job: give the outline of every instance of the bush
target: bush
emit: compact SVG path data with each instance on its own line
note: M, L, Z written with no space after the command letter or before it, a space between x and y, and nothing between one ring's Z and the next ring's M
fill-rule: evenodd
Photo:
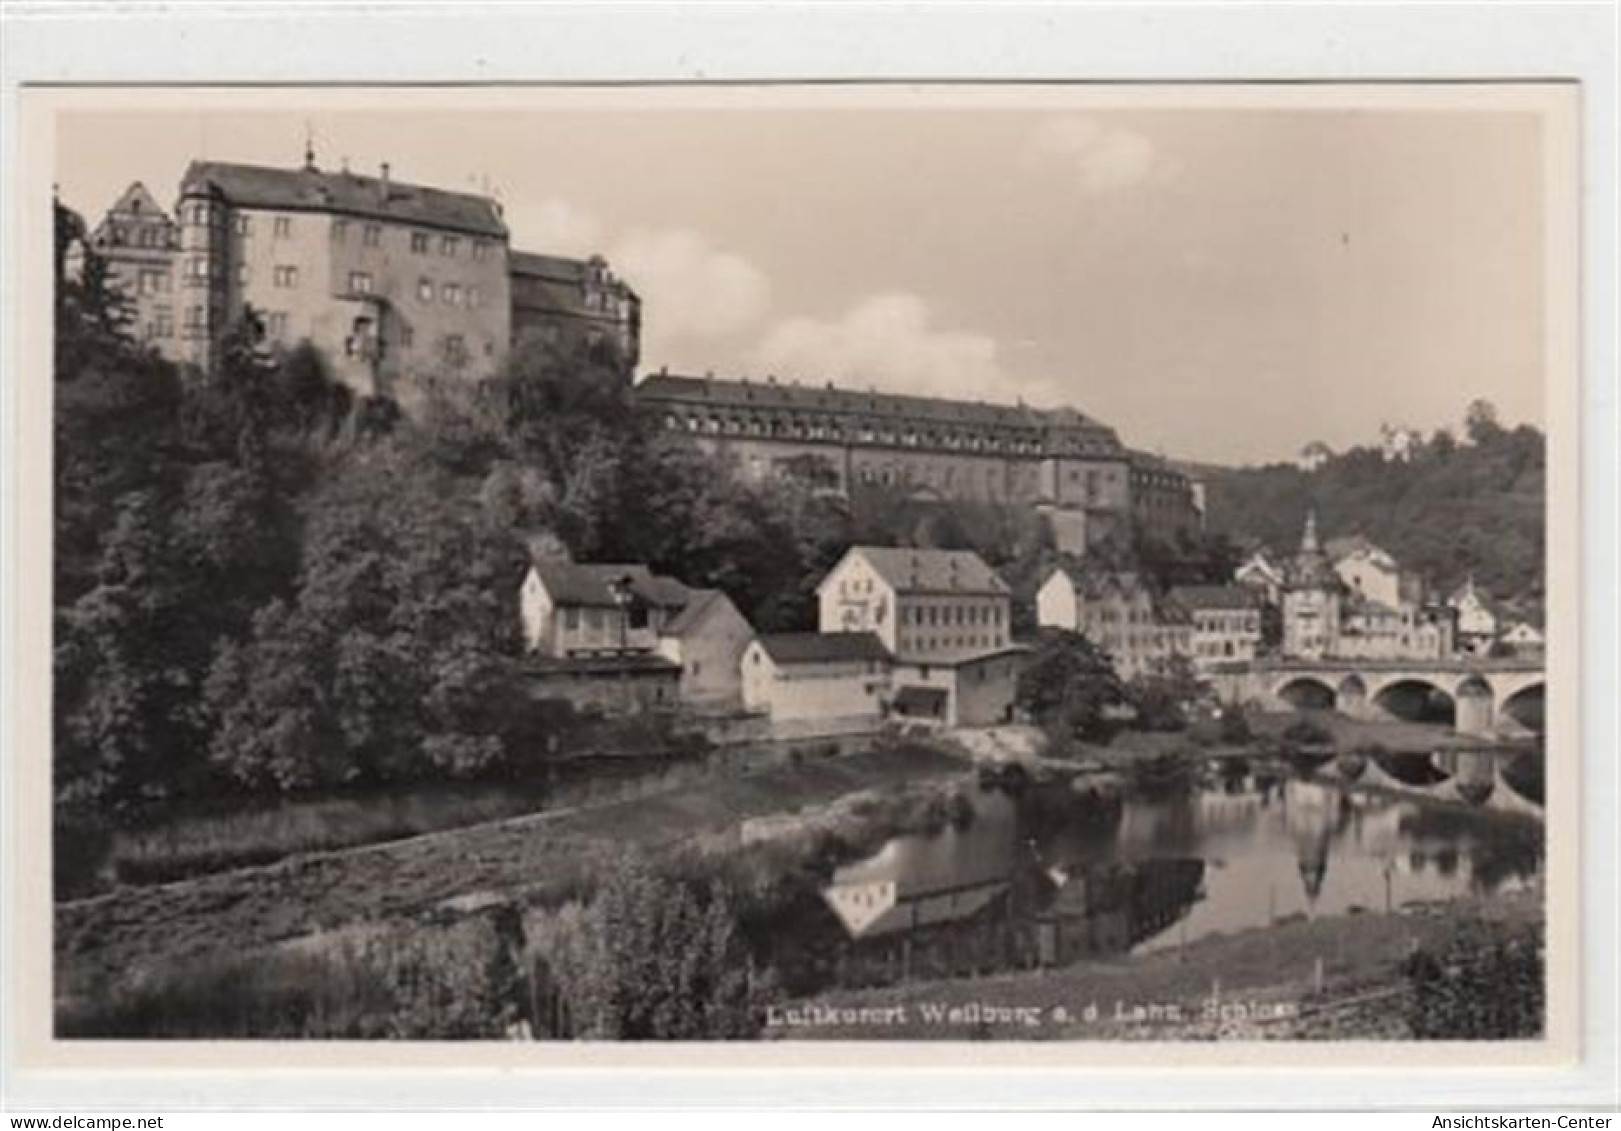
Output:
M343 941L325 951L288 948L195 960L121 983L117 990L59 1010L56 1027L58 1037L325 1039L388 1038L427 1039L499 1038L518 1020L525 997L516 961L519 944L510 910L437 924L413 923Z
M1407 1005L1407 1021L1414 1038L1445 1040L1494 1040L1535 1038L1543 1033L1545 1022L1545 969L1541 931L1534 928L1511 929L1500 924L1477 920L1463 925L1453 937L1438 945L1419 949L1405 961L1403 971L1410 994Z

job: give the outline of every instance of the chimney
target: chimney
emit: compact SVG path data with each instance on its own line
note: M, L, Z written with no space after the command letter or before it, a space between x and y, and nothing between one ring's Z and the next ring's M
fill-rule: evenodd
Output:
M390 194L390 179L391 167L388 162L381 163L380 190L383 202L387 204Z

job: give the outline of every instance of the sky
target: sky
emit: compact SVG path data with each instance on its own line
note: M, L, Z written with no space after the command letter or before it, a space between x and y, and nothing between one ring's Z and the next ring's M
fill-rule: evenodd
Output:
M367 108L63 110L56 122L56 179L62 199L94 222L133 179L169 205L191 158L298 166L309 134L320 166L374 174L386 160L395 179L498 195L518 249L604 256L644 299L643 372L656 369L1072 407L1113 425L1128 444L1179 458L1235 464L1293 458L1314 439L1338 448L1376 441L1381 424L1457 429L1470 400L1491 400L1505 423L1541 423L1544 339L1542 133L1537 116L1514 111L1039 105L949 107L730 101L717 106L664 105L650 95L586 105Z

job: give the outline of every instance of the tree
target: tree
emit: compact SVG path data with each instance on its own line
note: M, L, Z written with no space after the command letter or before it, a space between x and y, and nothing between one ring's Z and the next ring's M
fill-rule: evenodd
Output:
M1082 635L1062 629L1042 629L1036 649L1020 675L1016 692L1016 704L1058 740L1108 741L1113 729L1107 712L1128 702L1125 691L1109 657Z
M1466 414L1466 433L1471 443L1477 445L1490 443L1501 431L1496 408L1490 401L1483 399L1476 399L1469 404Z
M516 630L510 601L522 571L522 549L509 532L492 528L458 484L397 443L356 453L312 498L296 596L267 605L255 619L250 640L223 647L208 681L207 700L218 721L211 746L213 759L225 773L248 787L286 790L353 781L478 776L503 766L515 676Z
M1180 731L1186 729L1188 722L1187 710L1199 693L1199 681L1191 664L1185 657L1175 656L1159 671L1140 674L1125 685L1126 696L1135 710L1137 728L1149 731Z

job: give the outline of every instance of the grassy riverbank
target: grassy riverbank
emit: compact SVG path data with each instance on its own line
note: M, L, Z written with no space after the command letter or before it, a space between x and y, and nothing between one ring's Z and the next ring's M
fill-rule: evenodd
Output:
M58 904L54 918L58 996L94 993L142 968L180 963L197 956L236 953L355 923L413 916L467 893L494 893L528 902L563 899L585 887L602 862L628 847L667 852L683 845L738 841L745 821L811 810L852 795L895 793L961 778L967 766L959 759L922 746L905 746L713 780L630 801L537 814L361 848L296 856L278 863Z
M1521 927L1542 922L1543 893L1537 888L1504 896L1405 907L1390 915L1360 914L1293 920L1234 934L1211 936L1183 947L1142 956L1080 962L1070 967L825 994L778 1008L769 1036L794 1039L887 1039L1172 1040L1230 1038L1258 1039L1343 1037L1394 1038L1407 1036L1400 1010L1400 963L1416 947L1442 946L1464 923L1479 918Z

